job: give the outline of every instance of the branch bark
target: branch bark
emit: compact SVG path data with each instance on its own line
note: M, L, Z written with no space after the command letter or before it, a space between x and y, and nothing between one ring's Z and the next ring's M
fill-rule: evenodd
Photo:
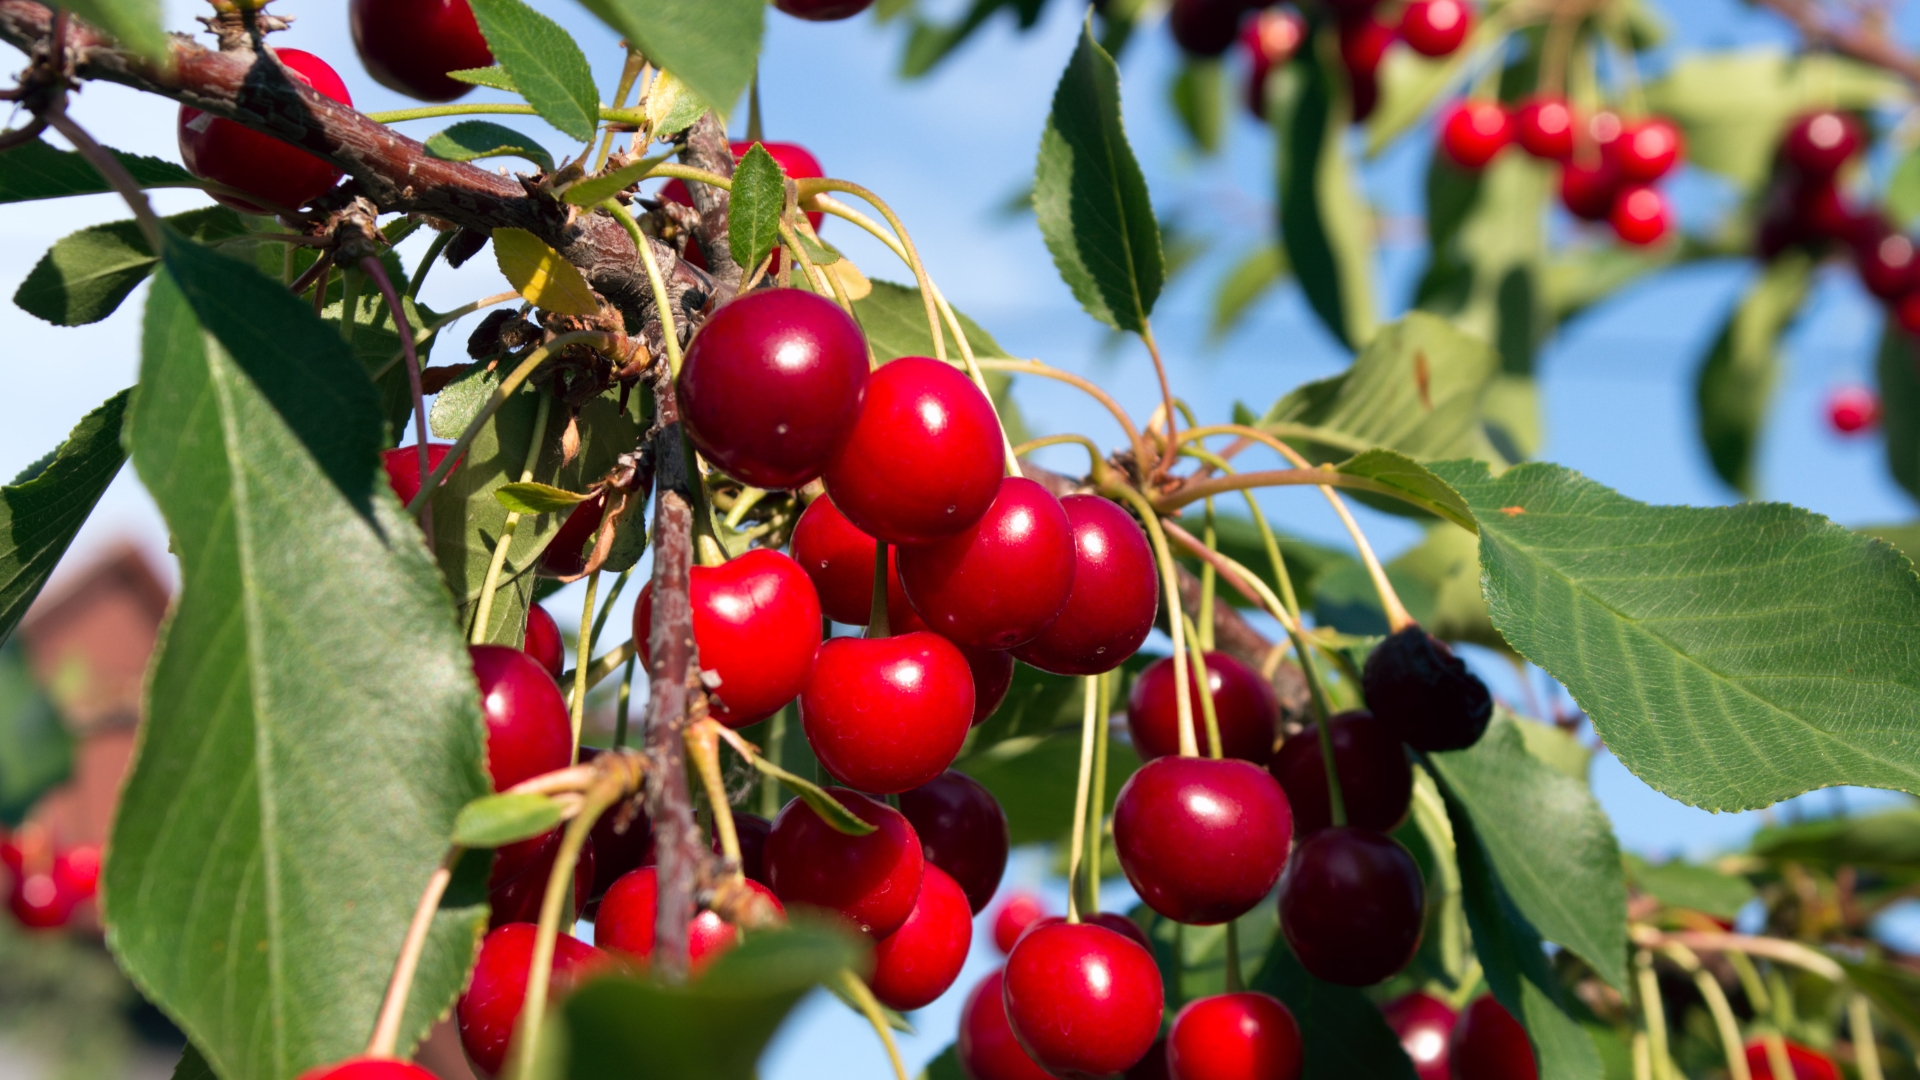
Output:
M1893 72L1920 87L1920 58L1908 53L1877 27L1865 24L1845 24L1831 17L1818 0L1757 0L1758 5L1772 11L1788 20L1810 44L1828 49L1855 60Z

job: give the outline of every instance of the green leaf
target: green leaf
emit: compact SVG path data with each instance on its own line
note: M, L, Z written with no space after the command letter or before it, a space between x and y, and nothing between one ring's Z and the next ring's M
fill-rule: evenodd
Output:
M1748 849L1759 857L1776 863L1795 862L1815 867L1834 869L1846 865L1883 874L1913 874L1920 866L1920 809L1903 807L1879 813L1859 816L1838 816L1783 826L1771 826L1758 831Z
M786 179L784 172L762 145L756 141L736 166L729 205L729 235L733 260L751 273L779 242L779 226L785 209Z
M384 371L375 383L381 397L381 414L393 441L406 427L412 412L412 398L403 360L395 361L402 353L402 345L389 309L377 288L370 280L362 280L355 307L352 351L370 375ZM426 331L426 319L412 299L401 295L402 310L417 342ZM343 306L344 286L341 282L341 287L332 291L335 297L323 310L323 320L338 328ZM429 339L416 350L422 365L428 362L436 339ZM387 267L390 280L403 281L394 267Z
M1900 160L1889 179L1883 196L1885 211L1895 226L1903 229L1911 226L1916 217L1920 217L1920 147L1906 153Z
M1471 749L1429 755L1428 759L1457 820L1463 811L1471 820L1476 838L1511 902L1544 937L1577 953L1607 982L1624 992L1628 986L1626 892L1619 849L1609 821L1585 784L1542 762L1527 751L1518 722L1502 717Z
M1400 509L1388 499L1398 499L1401 504L1415 506L1441 517L1471 532L1478 531L1474 515L1460 495L1435 473L1406 455L1390 449L1375 449L1362 452L1334 466L1337 472L1370 480L1391 490L1391 496L1368 498L1369 504Z
M6 203L110 192L112 188L78 152L59 151L44 141L36 139L0 154L0 203ZM160 159L110 150L142 187L201 187L201 182L177 164Z
M567 186L562 198L568 203L578 206L596 206L643 179L654 167L664 161L667 155L658 156L641 159L614 171Z
M648 88L642 107L655 141L666 139L689 127L710 108L704 99L682 80L668 72L662 72Z
M513 92L517 92L517 88L511 76L503 66L495 65L490 67L456 70L447 72L448 77L461 82Z
M1666 905L1687 908L1732 921L1745 905L1755 899L1755 889L1745 879L1675 859L1661 864L1651 864L1629 853L1624 859L1629 878L1636 889L1653 896Z
M757 754L750 759L751 764L764 775L777 780L789 788L833 829L845 835L860 836L872 833L876 827L850 811L832 795L818 785L785 769Z
M590 494L579 494L536 482L521 483L516 482L503 485L494 492L496 500L508 510L525 514L557 513L566 511L592 497Z
M1047 0L973 0L965 14L945 26L928 22L917 11L901 63L901 75L906 78L916 78L926 74L948 57L1002 9L1016 13L1022 31L1031 29L1036 23ZM883 0L882 7L892 4L896 8L902 7L902 0Z
M1212 305L1208 339L1216 343L1230 334L1252 310L1255 303L1285 281L1290 271L1284 249L1277 242L1265 241L1249 251L1238 260L1216 287Z
M1892 1023L1910 1044L1920 1041L1920 976L1871 952L1864 960L1827 953L1843 970L1849 983L1874 1005L1882 1018Z
M1214 155L1222 148L1233 111L1225 63L1219 58L1197 57L1182 53L1180 67L1170 87L1173 109L1185 132L1204 157Z
M959 1061L957 1049L957 1045L949 1045L941 1053L934 1057L918 1075L916 1080L969 1080Z
M1749 810L1818 787L1846 784L1920 790L1920 753L1905 718L1920 714L1920 664L1896 647L1920 622L1920 579L1899 551L1806 511L1776 503L1705 509L1648 506L1558 466L1522 464L1495 480L1479 462L1447 462L1434 467L1465 499L1479 519L1484 588L1494 623L1512 646L1567 687L1615 755L1642 780L1680 800L1712 810Z
M1185 926L1159 915L1144 905L1137 905L1127 915L1146 930L1156 964L1161 970L1166 1014L1172 1018L1190 1001L1226 992L1227 925ZM1258 973L1274 948L1284 949L1284 941L1280 938L1278 912L1276 904L1261 904L1233 921L1238 940L1239 959L1242 972Z
M1497 16L1476 21L1471 38L1447 56L1435 59L1422 56L1410 49L1389 49L1377 71L1379 104L1364 122L1366 137L1365 155L1374 158L1434 110L1435 103L1450 93L1460 93L1461 71L1486 63L1486 52L1503 45L1510 30L1509 21Z
M515 156L531 162L547 173L554 171L554 163L550 154L536 142L506 126L486 121L471 120L458 123L427 138L424 145L429 155L443 160L463 162L492 157Z
M988 724L1018 724L1022 733L993 741L985 723L973 744L953 766L984 785L1000 803L1007 816L1013 845L1061 839L1068 830L1074 806L1083 699L1068 702L1063 692L1020 703L1012 715L1005 703ZM1129 745L1118 739L1110 741L1105 810L1110 810L1121 786L1141 764ZM1035 732L1045 721L1045 704L1057 703L1059 719L1071 712L1071 723L1056 723L1048 733ZM1024 678L1078 683L1082 680L1033 672ZM1124 702L1124 686L1114 699ZM1140 667L1154 658L1141 657ZM1017 666L1016 682L1024 681ZM1021 686L1016 692L1032 693Z
M18 828L41 795L69 779L73 764L73 743L52 701L39 689L17 643L0 646L0 826Z
M54 570L69 545L125 461L121 438L122 420L131 391L122 391L85 416L48 459L0 490L0 567L0 643L8 639Z
M1288 947L1284 938L1276 936L1266 960L1248 987L1278 997L1292 1012L1302 1032L1305 1077L1327 1080L1338 1077L1365 1078L1369 1080L1416 1080L1414 1066L1378 1007L1359 989L1325 982L1308 973Z
M168 39L162 24L162 5L160 0L61 0L61 4L79 18L115 38L120 44L150 60L165 64L168 59Z
M1920 499L1920 352L1913 337L1902 330L1895 319L1887 318L1884 322L1876 362L1888 467L1891 475L1910 495ZM1920 548L1914 548L1908 554L1920 554Z
M472 0L473 11L494 58L512 80L514 89L551 125L582 143L592 140L599 118L599 98L587 60L576 43L559 24L519 0Z
M24 310L55 325L76 326L97 322L112 314L159 263L136 222L130 219L85 228L61 239L42 257L17 290L13 301ZM206 243L246 235L247 230L239 215L224 207L210 207L162 219L181 234Z
M1743 495L1756 495L1754 469L1760 434L1779 372L1778 342L1807 298L1812 280L1813 261L1806 252L1795 248L1768 262L1732 311L1711 348L1699 374L1696 389L1702 439L1716 475Z
M1094 318L1118 330L1143 332L1165 278L1160 236L1144 177L1124 134L1118 68L1093 37L1090 17L1054 94L1035 171L1034 206L1040 229L1060 274L1084 309Z
M560 805L547 795L526 793L520 794L504 793L484 796L470 802L459 811L453 825L452 844L469 849L493 849L541 835L557 826L564 817Z
M191 1038L224 1080L280 1080L359 1053L365 1043L419 895L443 855L459 807L487 791L483 734L469 660L419 532L378 477L378 398L341 338L275 282L239 288L250 267L172 241L148 303L141 381L128 426L135 463L169 526L185 584L150 674L139 750L117 810L103 892L109 940L121 965ZM461 990L487 908L450 899L435 918L401 1033L404 1054Z
M1375 325L1371 278L1371 215L1350 166L1342 137L1352 112L1339 62L1337 35L1330 24L1317 32L1277 79L1270 79L1268 114L1279 156L1277 170L1281 236L1291 265L1312 310L1343 345L1356 350L1373 336Z
M765 5L762 0L579 0L656 65L678 77L725 118L753 77L763 37Z

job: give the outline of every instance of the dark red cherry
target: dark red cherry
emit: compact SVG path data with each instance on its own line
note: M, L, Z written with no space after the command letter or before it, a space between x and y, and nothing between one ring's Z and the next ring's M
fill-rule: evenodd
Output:
M1920 335L1920 289L1916 289L1893 304L1892 313L1897 323L1910 335Z
M1410 805L1413 781L1412 770L1398 735L1368 712L1358 711L1335 715L1330 721L1331 739L1348 824L1389 833L1404 821ZM1293 811L1296 835L1303 838L1332 825L1331 806L1317 724L1310 724L1284 742L1268 767L1286 792Z
M994 918L994 943L1002 954L1010 953L1014 945L1022 934L1033 925L1047 916L1043 901L1033 893L1019 892L1009 897L1001 907Z
M1528 99L1514 111L1514 138L1530 155L1544 160L1565 161L1572 156L1574 145L1574 115L1568 104L1561 98L1543 95Z
M1781 145L1781 152L1787 163L1805 176L1816 178L1830 178L1859 151L1864 142L1864 135L1859 122L1851 113L1835 110L1821 110L1801 115L1790 125Z
M956 1051L964 1073L971 1080L1057 1080L1054 1076L1035 1062L1018 1043L1008 1022L1003 992L1004 971L996 970L985 977L970 993L963 1007L957 1039Z
M1300 1029L1291 1011L1278 1000L1261 992L1236 992L1198 999L1183 1007L1173 1021L1166 1045L1171 1080L1298 1080L1304 1068L1304 1055Z
M596 899L603 896L617 878L642 866L652 864L655 858L649 818L637 808L623 832L620 828L620 807L605 812L596 823L590 837L595 851L595 874L590 896Z
M799 565L785 555L768 549L752 549L717 567L693 567L689 576L694 635L703 675L717 678L711 685L712 716L735 730L762 721L800 694L812 670L821 635L821 611L813 585ZM652 614L652 593L650 580L635 604L633 628L643 662L648 662Z
M1241 760L1167 756L1149 762L1131 776L1118 794L1113 817L1114 847L1122 869L1144 903L1166 917L1182 923L1208 925L1225 922L1251 910L1271 891L1284 869L1293 832L1292 815L1285 792L1268 772Z
M183 104L178 111L177 136L183 163L192 174L235 188L289 209L299 209L334 187L343 173L331 164L281 140ZM285 71L275 70L272 60L260 57L250 78L276 82L286 77L344 105L353 105L347 87L332 67L318 57L296 48L269 50ZM215 193L215 200L245 213L266 214L270 209L233 196Z
M1387 637L1369 656L1363 668L1362 687L1368 709L1403 741L1421 751L1463 750L1479 740L1492 716L1492 699L1484 683L1443 643L1413 624Z
M1782 1040L1792 1072L1792 1077L1777 1077L1764 1040L1755 1040L1745 1045L1745 1054L1752 1080L1841 1080L1842 1073L1832 1059L1798 1043ZM1532 1080L1534 1073L1520 1074L1514 1076L1524 1075L1528 1080Z
M1160 974L1149 952L1125 936L1097 925L1060 923L1035 928L1020 938L1007 960L1003 990L1008 1020L1022 1048L1047 1070L1064 1077L1103 1077L1129 1069L1144 1056L1159 1034L1164 1000Z
M970 527L949 538L903 549L899 557L900 578L909 601L933 631L956 643L977 648L1006 650L1032 639L1062 612L1073 584L1076 562L1074 532L1058 500L1040 484L1020 476L1003 479L987 512Z
M573 507L541 556L541 572L547 576L564 578L575 577L584 572L589 554L604 516L605 494L599 494Z
M540 604L532 604L528 610L522 649L537 661L557 681L562 674L564 662L564 644L557 624L551 615Z
M771 829L771 821L750 813L734 812L733 818L737 840L741 853L742 873L750 880L770 887L765 868L765 848ZM716 835L714 842L717 851L718 839Z
M1250 110L1256 117L1264 119L1266 114L1266 83L1271 72L1287 63L1298 49L1305 36L1305 23L1294 11L1283 9L1262 9L1253 11L1240 28L1240 43L1250 59L1245 99Z
M1604 159L1584 165L1577 156L1565 163L1562 171L1560 189L1562 203L1572 215L1586 221L1607 221L1613 210L1616 196L1622 184L1617 169Z
M1009 827L1003 809L982 784L962 773L948 769L934 780L899 795L899 809L913 827L920 840L926 861L948 873L965 893L973 914L983 910L997 889L1005 869L1010 845Z
M1189 55L1204 57L1219 57L1234 43L1241 17L1249 5L1242 0L1173 0L1168 16L1168 25L1175 42Z
M1376 108L1379 100L1380 91L1378 74L1370 72L1356 72L1350 74L1349 82L1351 103L1350 108L1350 119L1355 124L1364 123Z
M858 818L876 826L875 832L856 837L837 832L799 798L788 803L775 818L766 846L766 868L775 892L785 904L809 906L839 912L872 937L879 938L896 931L911 914L923 878L924 858L919 841L907 819L897 810L848 788L828 788L829 793Z
M1609 220L1620 239L1635 246L1650 246L1660 241L1670 229L1670 208L1665 196L1658 188L1637 184L1624 187L1618 192Z
M1913 290L1920 281L1920 258L1916 258L1915 245L1906 235L1887 230L1855 251L1856 264L1863 286L1873 295L1883 300L1895 300Z
M1001 437L992 404L964 374L945 363L921 357L905 357L884 365L869 377L865 399L850 435L824 473L826 487L841 512L861 531L894 544L924 544L961 533L985 515L1000 490L1002 475Z
M1372 985L1398 972L1409 963L1421 940L1424 912L1424 885L1416 864L1404 848L1384 834L1350 827L1331 827L1304 839L1295 851L1281 885L1279 908L1283 933L1305 969L1323 980L1353 986Z
M785 13L810 21L834 21L852 18L871 6L874 0L775 0L775 6Z
M470 654L479 687L482 716L486 722L488 767L495 791L504 791L526 780L573 764L573 740L570 716L557 684L540 663L519 649L498 645L471 645Z
M835 622L863 626L870 621L876 541L847 520L824 493L808 505L794 528L791 544L792 555L813 581L824 613ZM912 609L901 587L897 569L897 550L890 546L887 591L889 629L894 635L927 629L924 623Z
M874 971L868 982L877 999L889 1007L902 1012L922 1008L941 996L954 983L966 961L972 938L972 912L966 895L955 881L936 865L928 865L912 913L901 927L874 944Z
M723 304L701 327L689 348L676 382L676 393L687 432L701 454L727 474L762 489L799 488L819 475L858 417L869 372L866 342L859 326L833 301L800 289L762 289Z
M382 451L382 461L391 488L403 506L409 504L418 493L422 482L419 466L418 446L410 445ZM452 444L430 443L428 447L429 470L437 468L452 448Z
M1393 1030L1412 1063L1418 1080L1449 1080L1449 1048L1458 1017L1455 1010L1442 1001L1423 992L1415 991L1404 995L1385 1005L1382 1010L1389 1027Z
M1457 50L1466 39L1472 28L1474 10L1463 0L1414 0L1403 9L1399 29L1400 36L1415 51L1427 57L1447 56Z
M1157 1039L1144 1057L1122 1075L1123 1080L1168 1080L1171 1076L1167 1059L1167 1039L1164 1035Z
M1525 1028L1492 996L1482 996L1468 1006L1452 1032L1449 1057L1453 1080L1537 1080L1538 1074L1533 1052ZM1755 1080L1766 1074L1755 1072Z
M1677 128L1665 119L1653 118L1647 120L1623 124L1617 139L1607 149L1623 178L1630 183L1650 183L1661 178L1674 167L1683 154L1683 141Z
M1369 14L1361 17L1341 19L1338 30L1340 53L1350 75L1357 79L1366 78L1370 79L1376 74L1388 47L1392 44L1395 34L1392 27ZM1357 104L1354 111L1356 120L1362 119Z
M1837 183L1830 178L1796 186L1791 195L1792 211L1803 234L1812 239L1827 238L1854 245L1880 232L1881 223L1875 214L1859 212L1851 206Z
M800 714L805 733L821 765L834 777L861 790L879 793L900 793L935 779L955 760L973 720L973 676L961 651L938 635L923 631L882 639L834 638L820 644L813 671L800 697Z
M1827 416L1831 428L1842 435L1856 435L1869 430L1878 423L1880 412L1879 397L1869 388L1857 386L1837 388L1829 397L1827 403Z
M497 849L488 884L488 897L490 908L490 927L497 928L514 922L538 922L546 890L561 843L561 831L556 829L539 836ZM588 902L596 875L596 859L590 835L577 857L575 866L573 915L577 919Z
M349 7L352 37L363 64L378 83L401 93L430 102L448 102L464 95L474 87L447 77L446 72L492 66L495 61L466 0L353 0Z
M332 1065L316 1067L300 1075L299 1080L437 1080L436 1075L414 1063L388 1058L359 1058Z
M1132 940L1141 947L1151 953L1152 947L1146 932L1139 924L1117 912L1100 912L1085 917L1083 921L1109 929Z
M658 905L658 869L648 866L628 872L613 884L602 901L595 922L596 944L609 951L641 961L649 961L654 948ZM691 967L696 973L738 942L739 930L712 910L701 910L688 927L688 950ZM782 916L785 910L771 891L750 879L746 885Z
M1456 106L1443 121L1441 145L1448 158L1462 167L1471 170L1483 169L1512 139L1513 124L1504 107L1493 101L1467 101Z
M1258 672L1225 653L1211 652L1204 654L1224 755L1264 765L1271 758L1279 712L1278 699L1270 685ZM1158 660L1143 671L1130 690L1127 713L1132 745L1144 761L1178 753L1178 726L1176 692L1172 658ZM1196 672L1188 672L1194 731L1200 751L1207 751L1208 739Z
M50 872L16 873L12 877L8 898L9 909L21 926L31 930L51 930L65 927L82 898L56 875Z
M533 923L514 923L492 930L483 940L476 965L455 1011L461 1042L471 1062L487 1075L498 1074L504 1062L525 997L537 929ZM612 964L608 953L561 932L555 941L549 999L557 999L596 970Z
M1112 501L1096 495L1076 494L1059 500L1073 535L1075 562L1072 588L1059 615L1031 640L1013 650L1016 657L1041 670L1064 675L1092 675L1112 670L1134 654L1151 631L1158 604L1158 583L1152 551L1138 522Z
M1010 689L1013 674L1014 662L1011 652L963 647L959 649L969 665L974 685L974 708L972 722L976 726L993 714L1005 699Z

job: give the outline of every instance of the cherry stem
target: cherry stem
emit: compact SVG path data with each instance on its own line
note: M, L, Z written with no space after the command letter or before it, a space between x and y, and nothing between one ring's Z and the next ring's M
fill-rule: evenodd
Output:
M1083 679L1084 699L1083 724L1068 868L1068 923L1079 923L1082 918L1080 904L1085 885L1083 878L1087 870L1082 861L1085 853L1086 826L1094 761L1099 694L1096 676L1088 676Z
M635 657L637 653L634 641L630 639L596 659L592 659L588 667L586 682L586 688L589 692L622 665ZM572 671L565 671L562 680L571 680L573 676Z
M629 211L615 200L610 199L601 204L627 231L638 252L647 274L662 332L663 341L671 370L676 377L679 373L682 360L675 319L671 307L668 290L649 241Z
M354 339L357 326L357 309L363 282L364 275L355 273L351 266L342 266L343 293L340 320L340 333L347 344L351 347Z
M1210 674L1200 640L1200 632L1193 620L1184 610L1179 615L1186 627L1188 644L1196 682L1202 689L1199 698L1207 739L1208 757L1217 760L1224 756L1219 732L1215 704L1211 695Z
M784 747L791 708L790 704L779 709L770 720L765 749L761 753L761 758L779 769L783 763ZM780 807L779 786L772 776L763 774L758 785L759 803L758 808L760 815L770 820L775 817Z
M599 778L589 789L580 813L567 824L544 893L527 980L526 992L515 1033L516 1075L524 1077L534 1075L552 973L553 957L563 910L571 910L576 862L584 843L602 812L618 799L618 788Z
M1856 993L1851 996L1848 1007L1849 1019L1849 1035L1853 1046L1856 1066L1863 1080L1883 1080L1883 1076L1867 998L1863 994Z
M1150 354L1162 394L1167 430L1167 451L1152 470L1155 476L1164 476L1174 459L1176 415L1175 403L1165 365L1151 329L1150 320L1143 317L1139 335Z
M870 602L870 618L865 636L871 639L891 636L890 618L888 609L889 559L889 544L885 541L876 539L872 591Z
M743 876L743 866L737 831L719 762L717 729L722 725L708 716L687 729L684 736L688 754L693 758L712 811L714 828L732 877Z
M875 1031L886 1051L896 1080L909 1080L885 1015L880 1004L864 981L850 969L842 969L835 977L836 984L853 1002Z
M1065 383L1083 391L1105 407L1118 423L1127 437L1137 462L1143 463L1149 459L1148 446L1131 418L1110 395L1094 383L1081 377L1046 365L1036 360L985 359L978 361L981 369L1033 375ZM1088 446L1097 461L1101 458L1098 449L1090 440L1077 439Z
M624 110L626 97L637 80L645 63L645 57L638 51L628 45L626 57L613 100L613 108ZM600 148L595 158L593 169L596 173L603 168L610 154L616 133L609 127L604 133Z
M597 625L595 608L601 571L596 569L588 576L577 639L576 660L570 707L570 716L573 750L570 758L577 759L582 733L587 692L586 682L589 664L579 662L579 656L591 657L595 632Z
M1229 920L1225 925L1225 983L1224 988L1227 993L1238 993L1244 989L1244 984L1239 953L1239 940L1237 920Z
M1630 937L1636 945L1651 948L1675 942L1698 952L1742 953L1797 967L1835 984L1845 982L1845 970L1826 954L1801 943L1777 938L1724 932L1687 931L1663 932L1650 926L1637 925L1630 928Z
M1145 496L1131 487L1109 477L1100 490L1110 497L1117 496L1131 504L1145 525L1154 548L1169 611L1169 633L1172 643L1179 750L1181 756L1198 757L1198 746L1195 734L1183 619L1179 617L1179 580L1161 520ZM1178 529L1168 521L1168 527Z
M1217 569L1211 562L1203 562L1201 570L1201 588L1197 611L1197 634L1199 648L1210 651L1214 648L1214 618ZM1206 547L1214 550L1218 545L1214 501L1208 498L1205 504L1205 521L1202 539Z
M489 626L495 593L521 517L519 511L511 511L506 517L477 601L475 622L471 634L471 645L485 644L490 638ZM542 448L552 400L551 394L540 393L538 399L533 431L520 482L529 483L533 481Z
M417 299L419 293L429 272L450 242L457 231L452 229L436 233L409 281L406 295Z
M371 1037L365 1049L365 1057L395 1058L399 1033L418 964L442 898L451 880L453 870L465 851L456 846L450 849L432 875L418 902L405 936Z
M1653 967L1651 955L1645 948L1637 951L1635 959L1637 989L1648 1042L1654 1080L1672 1080L1668 1044L1668 1031L1658 979Z
M374 281L386 303L400 338L412 401L418 461L418 475L426 476L431 470L427 421L421 372L411 325L405 316L402 302L384 268L376 257L368 254L360 263L363 272ZM423 511L420 521L432 547L434 532L430 503Z
M856 315L853 303L838 275L829 273L824 270L818 270L819 277L825 281L837 301L850 316ZM807 236L819 244L819 236L804 213L796 216L792 224L793 228L801 235ZM878 362L870 342L867 345L870 368L878 368Z
M1726 1061L1729 1080L1752 1080L1745 1056L1737 1021L1724 992L1711 972L1707 971L1692 951L1678 944L1669 944L1661 949L1662 953L1691 975L1713 1018Z
M870 190L848 181L833 179L808 179L795 182L801 201L819 192L840 192L853 195L868 203L883 216L898 239L899 252L911 268L922 296L934 351L934 358L946 362L947 355L944 335L931 283L917 250L900 220L886 203Z
M1104 829L1111 712L1112 680L1105 674L1094 676L1098 693L1095 734L1095 756L1087 820L1088 857L1085 894L1082 900L1082 913L1089 916L1098 914L1101 873L1101 854Z
M1762 1034L1762 1040L1768 1060L1770 1074L1775 1077L1797 1077L1798 1073L1793 1066L1782 1036L1778 1032L1769 1031Z
M633 677L637 662L637 654L630 654L625 663L625 672L618 690L615 731L612 746L617 749L624 748L628 737L630 714L630 706Z

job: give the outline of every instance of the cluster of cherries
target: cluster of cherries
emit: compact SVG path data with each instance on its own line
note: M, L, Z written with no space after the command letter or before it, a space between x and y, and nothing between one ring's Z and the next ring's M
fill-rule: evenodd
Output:
M30 827L10 836L0 830L0 863L9 881L7 896L8 909L20 926L33 930L51 930L66 927L80 905L96 895L102 855L97 845L87 844L58 849L42 829Z

